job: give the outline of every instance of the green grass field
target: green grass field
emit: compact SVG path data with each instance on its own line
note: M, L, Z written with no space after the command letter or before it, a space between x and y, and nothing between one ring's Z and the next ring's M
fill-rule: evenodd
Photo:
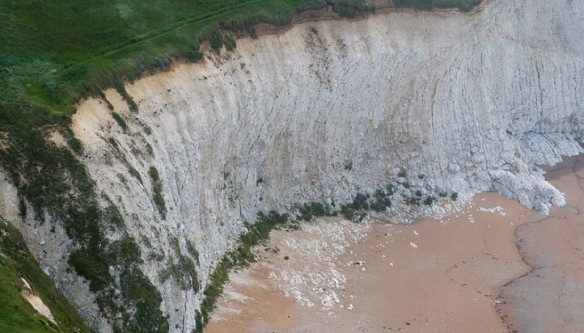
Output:
M121 80L135 78L145 71L168 67L174 58L184 58L195 61L200 58L199 43L221 25L237 32L252 28L252 24L261 21L282 24L288 22L297 11L331 4L347 15L351 15L357 9L367 10L361 0L159 0L145 1L129 0L107 1L102 0L88 1L55 0L51 1L29 0L12 1L0 0L0 125L10 125L24 122L28 124L42 124L56 120L61 116L69 114L76 100L85 95L98 93L100 89L114 85Z
M132 80L145 71L168 67L174 58L184 58L194 61L200 59L199 42L222 26L236 32L252 29L252 25L260 21L281 24L288 22L297 11L330 5L343 16L353 16L357 10L365 11L371 9L361 0L153 0L149 1L127 0L108 1L34 0L0 0L0 127L21 123L32 124L42 124L55 121L71 113L74 104L80 97L98 93L101 89L118 84L121 79ZM480 0L395 0L396 5L430 9L434 6L450 6L468 10Z

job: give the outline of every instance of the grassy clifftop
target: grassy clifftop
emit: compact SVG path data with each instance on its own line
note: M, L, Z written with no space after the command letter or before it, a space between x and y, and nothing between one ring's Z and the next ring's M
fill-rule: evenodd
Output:
M253 29L252 24L262 21L280 24L288 22L297 11L331 5L336 11L348 16L354 15L355 11L369 9L362 0L164 0L149 1L125 0L115 1L26 0L22 1L0 1L0 109L0 125L19 123L40 124L54 120L71 112L75 101L81 96L96 93L105 87L114 86L122 80L135 78L146 70L168 67L174 58L184 58L194 61L200 59L199 43L213 34L220 25L235 32Z
M34 0L12 1L0 1L0 92L0 127L16 123L43 124L57 120L70 113L76 100L85 95L98 93L102 88L118 85L122 79L133 79L145 71L168 67L174 58L185 58L192 61L200 59L199 47L200 41L213 36L219 26L235 32L248 30L253 33L253 24L261 21L284 25L298 11L330 5L341 16L354 16L357 11L371 10L364 0L168 0L143 1L131 0L108 1ZM431 9L435 7L457 7L467 11L481 0L394 0L396 6L415 6L422 9Z

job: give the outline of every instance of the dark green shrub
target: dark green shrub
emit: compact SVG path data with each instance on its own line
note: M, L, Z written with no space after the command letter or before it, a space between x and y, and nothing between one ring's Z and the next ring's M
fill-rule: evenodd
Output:
M352 18L356 17L357 13L362 12L371 12L371 13L375 12L375 6L366 4L364 1L354 0L345 1L333 0L328 0L329 5L331 5L332 9L340 16L346 18Z
M331 216L330 207L324 205L321 203L314 202L310 203L306 203L303 205L297 207L300 215L296 219L307 221L312 221L316 217Z
M433 5L437 7L457 7L462 11L469 11L473 9L474 7L480 3L480 0L434 0Z
M183 57L189 61L195 63L193 62L197 62L203 59L203 54L197 50L188 50L182 54Z
M389 198L385 197L380 197L382 198L376 198L376 199L371 205L371 209L372 209L376 212L381 212L386 210L386 209L391 207L391 202Z
M344 163L344 169L348 171L352 171L353 167L353 162L350 160L345 160Z
M121 115L115 112L111 112L111 114L114 119L123 130L126 131L128 127L127 124Z
M128 93L125 88L124 82L120 80L116 80L114 83L114 87L116 90L122 97L127 104L130 110L134 112L138 110L138 106L137 105L133 99Z
M341 208L341 213L345 218L349 220L353 220L354 216L354 209L350 206L352 205L342 205Z
M369 196L359 193L357 193L350 207L354 209L352 210L368 210L369 206L367 201Z
M151 166L149 170L149 175L151 179L152 185L153 199L156 206L162 218L165 219L166 215L166 211L165 202L162 191L162 182L160 178L159 174L157 170L154 166Z
M197 264L199 263L199 252L196 250L195 245L188 240L187 239L186 244L187 250L191 255Z
M213 50L217 52L223 47L224 43L224 39L222 34L215 30L210 33L208 37L210 45Z
M229 51L233 51L236 47L236 41L233 36L230 35L225 38L225 45L227 50Z
M394 186L392 184L388 184L390 185L387 185L386 190L387 195L390 196L394 194Z
M431 10L435 7L448 8L458 8L462 11L469 11L473 8L480 3L480 0L394 0L394 4L399 7L414 7L418 9L425 10Z
M142 263L141 254L140 248L136 242L131 238L127 236L123 238L110 244L110 246L107 260L110 263L118 265L130 265L134 263Z
M410 197L405 199L405 203L409 205L415 206L419 206L420 204L420 200L422 200L418 197Z
M253 27L249 29L249 33L251 38L253 39L257 39L258 35L257 37L257 31Z
M95 293L105 289L114 282L108 271L108 266L105 259L101 255L100 253L87 249L81 249L73 252L70 256L68 262L75 270L79 275L85 278L89 281L90 290Z

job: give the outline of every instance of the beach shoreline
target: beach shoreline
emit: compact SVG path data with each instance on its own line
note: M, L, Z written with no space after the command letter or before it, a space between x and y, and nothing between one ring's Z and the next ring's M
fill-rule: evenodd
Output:
M425 219L409 225L392 225L377 223L355 224L335 217L302 226L302 231L273 231L270 244L259 250L260 260L233 274L205 332L492 332L569 332L582 332L580 301L584 295L571 291L573 296L558 295L558 284L569 280L571 288L579 290L584 283L584 255L579 257L578 239L584 239L584 223L578 223L580 208L584 206L584 186L579 185L584 157L567 158L563 164L547 169L548 180L566 194L568 205L564 208L553 208L547 217L494 193L480 193L464 208L441 219ZM543 293L549 301L561 296L567 301L565 305L539 301ZM548 313L539 321L533 322L531 313ZM544 259L561 266L559 270L541 264ZM555 262L570 253L570 262ZM536 282L546 276L544 285Z

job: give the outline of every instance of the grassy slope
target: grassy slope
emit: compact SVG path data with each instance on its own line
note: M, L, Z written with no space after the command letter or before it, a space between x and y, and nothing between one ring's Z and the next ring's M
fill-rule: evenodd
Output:
M154 69L168 66L173 58L182 57L192 60L199 59L199 41L221 24L235 30L250 29L253 22L264 21L280 24L287 22L299 10L332 5L337 11L349 16L357 9L367 10L362 0L153 0L149 1L127 0L110 1L106 0L85 1L55 0L50 1L34 0L22 0L18 1L0 0L0 94L0 126L20 122L40 124L56 120L72 111L73 104L80 96L97 93L102 88L113 85L122 78L131 79L138 76L146 69ZM469 9L480 0L395 0L397 5L430 9L434 6L448 6Z
M130 79L139 75L147 68L158 68L168 66L173 57L184 57L196 61L199 57L199 41L216 28L220 22L239 31L251 27L251 22L264 21L283 24L289 20L296 11L309 8L321 7L329 3L344 3L352 7L365 8L360 0L155 0L148 1L128 0L111 1L29 0L14 1L0 0L0 107L0 124L7 125L16 122L45 123L70 112L75 101L81 96L98 92L100 88L110 86L124 77Z
M51 279L43 273L26 247L20 233L13 227L0 218L0 332L42 333L47 332L90 332L73 309L56 289ZM23 284L21 277L25 278L30 285L34 293L38 295L51 310L51 311L60 327L56 327L43 317L38 314L24 299L20 294Z

